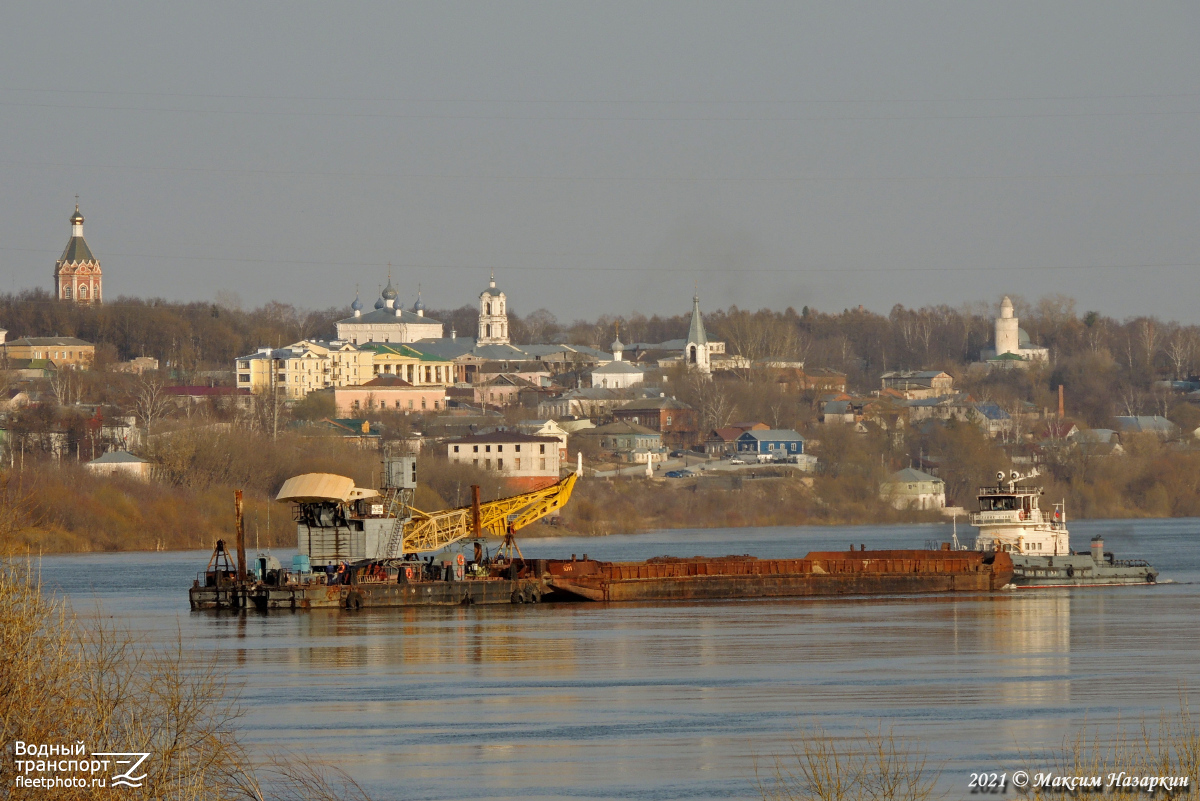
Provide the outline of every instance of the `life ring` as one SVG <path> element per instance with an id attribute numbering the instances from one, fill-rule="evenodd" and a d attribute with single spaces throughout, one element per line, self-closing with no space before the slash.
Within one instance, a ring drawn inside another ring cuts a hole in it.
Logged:
<path id="1" fill-rule="evenodd" d="M 456 563 L 460 566 L 465 565 L 465 557 L 463 553 L 459 553 L 456 558 Z"/>
<path id="2" fill-rule="evenodd" d="M 413 570 L 411 566 L 404 567 L 404 575 L 407 580 L 411 580 L 413 577 Z"/>
<path id="3" fill-rule="evenodd" d="M 1073 565 L 1068 565 L 1066 569 L 1066 576 L 1069 578 L 1074 578 L 1075 572 Z"/>

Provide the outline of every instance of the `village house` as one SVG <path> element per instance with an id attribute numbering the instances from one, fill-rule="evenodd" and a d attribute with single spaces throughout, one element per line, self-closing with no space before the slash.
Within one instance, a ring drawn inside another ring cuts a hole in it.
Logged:
<path id="1" fill-rule="evenodd" d="M 769 455 L 781 460 L 793 456 L 804 454 L 804 437 L 793 430 L 764 429 L 766 430 L 745 430 L 736 440 L 738 454 Z"/>
<path id="2" fill-rule="evenodd" d="M 315 423 L 295 426 L 295 430 L 302 436 L 334 437 L 365 450 L 379 449 L 382 438 L 382 427 L 363 419 L 349 418 L 327 418 Z"/>
<path id="3" fill-rule="evenodd" d="M 122 475 L 145 481 L 151 480 L 154 465 L 149 461 L 126 451 L 111 451 L 86 463 L 85 468 L 94 474 L 107 476 Z"/>
<path id="4" fill-rule="evenodd" d="M 612 410 L 611 415 L 617 421 L 643 426 L 661 434 L 665 445 L 669 447 L 689 447 L 699 441 L 698 414 L 694 408 L 672 397 L 662 396 L 635 400 Z"/>
<path id="5" fill-rule="evenodd" d="M 495 431 L 490 433 L 470 435 L 446 443 L 448 460 L 452 462 L 469 464 L 501 474 L 512 487 L 527 491 L 544 487 L 557 482 L 559 478 L 559 441 L 554 437 L 530 435 L 512 431 Z"/>
<path id="6" fill-rule="evenodd" d="M 517 423 L 517 430 L 522 433 L 534 436 L 552 437 L 560 441 L 559 452 L 560 464 L 565 464 L 567 457 L 567 447 L 569 432 L 553 419 L 544 419 L 542 420 L 523 420 Z"/>
<path id="7" fill-rule="evenodd" d="M 614 422 L 585 430 L 575 435 L 580 439 L 593 441 L 599 449 L 615 454 L 629 462 L 643 462 L 649 457 L 635 458 L 635 452 L 648 453 L 659 453 L 663 451 L 663 440 L 660 433 L 644 426 L 623 422 Z"/>
<path id="8" fill-rule="evenodd" d="M 201 404 L 207 403 L 213 406 L 220 406 L 226 404 L 240 408 L 249 408 L 252 401 L 252 395 L 248 389 L 240 389 L 228 386 L 194 386 L 183 385 L 164 387 L 163 393 L 174 398 L 178 408 L 193 408 Z"/>
<path id="9" fill-rule="evenodd" d="M 442 410 L 446 404 L 446 390 L 445 386 L 431 385 L 415 386 L 394 375 L 382 375 L 358 385 L 332 388 L 337 415 L 348 416 L 360 411 L 416 413 Z"/>
<path id="10" fill-rule="evenodd" d="M 592 418 L 607 416 L 612 410 L 629 402 L 624 394 L 612 389 L 594 387 L 568 390 L 558 397 L 544 400 L 538 404 L 537 413 L 539 417 L 548 418 L 575 417 Z"/>
<path id="11" fill-rule="evenodd" d="M 953 390 L 953 378 L 947 373 L 940 371 L 893 371 L 884 373 L 881 377 L 881 390 L 894 390 L 901 397 L 908 400 L 915 400 L 940 397 L 951 394 Z"/>
<path id="12" fill-rule="evenodd" d="M 502 407 L 519 404 L 521 391 L 531 387 L 531 383 L 514 375 L 504 374 L 494 375 L 485 382 L 474 385 L 473 390 L 473 402 L 479 406 Z"/>
<path id="13" fill-rule="evenodd" d="M 881 484 L 880 495 L 881 499 L 889 502 L 897 509 L 944 509 L 946 504 L 944 480 L 910 467 L 892 474 L 887 481 Z"/>

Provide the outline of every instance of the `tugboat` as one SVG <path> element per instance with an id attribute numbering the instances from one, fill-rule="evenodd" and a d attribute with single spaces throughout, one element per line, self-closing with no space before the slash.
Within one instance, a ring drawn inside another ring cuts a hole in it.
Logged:
<path id="1" fill-rule="evenodd" d="M 1019 484 L 1039 475 L 1036 470 L 1024 475 L 1013 469 L 1006 480 L 1004 471 L 997 472 L 997 485 L 979 488 L 979 511 L 970 515 L 970 522 L 979 532 L 973 550 L 984 552 L 1007 552 L 1012 558 L 1014 569 L 1012 584 L 1015 588 L 1031 588 L 1155 584 L 1158 577 L 1157 571 L 1145 560 L 1116 560 L 1111 552 L 1105 552 L 1103 539 L 1099 536 L 1092 538 L 1089 552 L 1071 552 L 1064 503 L 1055 503 L 1052 515 L 1045 514 L 1038 505 L 1044 488 Z"/>

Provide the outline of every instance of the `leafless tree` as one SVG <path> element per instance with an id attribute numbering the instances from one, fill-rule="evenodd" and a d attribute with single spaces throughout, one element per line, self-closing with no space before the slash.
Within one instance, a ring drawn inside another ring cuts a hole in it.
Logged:
<path id="1" fill-rule="evenodd" d="M 82 393 L 82 381 L 80 375 L 74 370 L 62 367 L 52 373 L 49 379 L 51 390 L 59 406 L 66 406 L 79 403 Z"/>
<path id="2" fill-rule="evenodd" d="M 706 431 L 722 427 L 728 424 L 735 409 L 728 393 L 720 383 L 697 371 L 691 371 L 687 377 L 690 393 L 694 399 L 700 415 L 701 423 Z"/>
<path id="3" fill-rule="evenodd" d="M 1137 331 L 1138 341 L 1142 347 L 1147 369 L 1152 372 L 1160 341 L 1158 327 L 1155 320 L 1148 318 L 1140 321 Z"/>
<path id="4" fill-rule="evenodd" d="M 1179 327 L 1172 332 L 1165 345 L 1165 351 L 1173 366 L 1174 378 L 1180 380 L 1187 377 L 1190 371 L 1191 363 L 1196 344 L 1195 331 L 1187 327 Z"/>
<path id="5" fill-rule="evenodd" d="M 165 384 L 159 377 L 148 374 L 144 374 L 134 383 L 131 401 L 135 414 L 142 423 L 146 431 L 147 441 L 150 436 L 153 423 L 165 415 L 171 406 L 170 396 L 165 392 Z"/>

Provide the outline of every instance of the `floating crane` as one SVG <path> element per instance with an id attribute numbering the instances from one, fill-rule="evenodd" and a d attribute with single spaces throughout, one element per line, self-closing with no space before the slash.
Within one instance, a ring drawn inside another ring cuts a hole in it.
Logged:
<path id="1" fill-rule="evenodd" d="M 355 487 L 351 478 L 329 474 L 306 474 L 287 479 L 275 500 L 294 504 L 298 553 L 309 557 L 312 567 L 365 560 L 381 562 L 439 551 L 462 540 L 492 536 L 503 538 L 506 551 L 515 549 L 514 532 L 565 507 L 581 473 L 581 459 L 576 471 L 547 487 L 481 503 L 477 486 L 473 488 L 473 504 L 440 511 L 426 512 L 412 506 L 416 482 L 415 456 L 385 456 L 382 490 Z"/>

